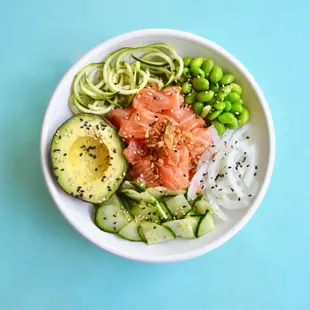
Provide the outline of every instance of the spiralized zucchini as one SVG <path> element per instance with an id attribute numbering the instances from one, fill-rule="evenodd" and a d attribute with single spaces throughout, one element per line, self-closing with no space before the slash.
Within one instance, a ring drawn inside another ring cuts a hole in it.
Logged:
<path id="1" fill-rule="evenodd" d="M 70 97 L 69 104 L 71 111 L 75 114 L 81 112 L 103 115 L 117 107 L 124 107 L 129 105 L 136 94 L 148 84 L 157 84 L 161 90 L 180 78 L 184 67 L 182 58 L 178 55 L 173 47 L 164 43 L 159 43 L 151 45 L 133 48 L 128 47 L 122 48 L 112 53 L 101 63 L 93 63 L 86 66 L 77 73 L 72 85 L 72 96 Z"/>

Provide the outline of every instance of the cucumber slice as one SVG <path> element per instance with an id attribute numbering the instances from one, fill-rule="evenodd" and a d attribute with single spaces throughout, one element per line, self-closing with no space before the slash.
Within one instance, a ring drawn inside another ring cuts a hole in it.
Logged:
<path id="1" fill-rule="evenodd" d="M 198 238 L 214 229 L 214 222 L 211 213 L 210 213 L 207 211 L 204 216 L 200 219 L 196 232 L 196 237 Z"/>
<path id="2" fill-rule="evenodd" d="M 195 235 L 193 230 L 192 221 L 190 218 L 186 218 L 186 219 L 179 220 L 175 220 L 164 223 L 163 224 L 164 227 L 168 227 L 174 232 L 176 236 L 179 236 L 186 239 L 191 239 L 195 238 Z"/>
<path id="3" fill-rule="evenodd" d="M 184 218 L 188 212 L 192 209 L 190 205 L 186 199 L 184 195 L 178 195 L 166 201 L 166 204 L 173 217 L 179 219 Z"/>
<path id="4" fill-rule="evenodd" d="M 198 227 L 199 222 L 203 216 L 199 214 L 199 215 L 189 212 L 186 216 L 186 220 L 187 218 L 190 222 L 191 223 L 194 234 L 196 235 L 197 225 Z"/>
<path id="5" fill-rule="evenodd" d="M 120 236 L 125 239 L 132 241 L 142 241 L 142 239 L 139 234 L 138 232 L 138 228 L 139 224 L 137 221 L 134 220 L 130 222 L 120 230 L 119 235 Z"/>
<path id="6" fill-rule="evenodd" d="M 135 190 L 131 189 L 125 189 L 120 191 L 123 194 L 129 197 L 129 198 L 138 202 L 140 202 L 142 201 L 148 204 L 150 204 L 157 207 L 158 211 L 160 216 L 165 219 L 168 217 L 162 209 L 161 206 L 157 200 L 147 192 L 142 192 L 140 193 Z"/>
<path id="7" fill-rule="evenodd" d="M 154 197 L 154 198 L 159 199 L 165 196 L 175 196 L 180 194 L 184 194 L 187 192 L 184 190 L 170 190 L 164 187 L 159 186 L 157 187 L 151 187 L 146 189 L 147 192 Z"/>
<path id="8" fill-rule="evenodd" d="M 170 240 L 175 239 L 175 235 L 173 231 L 170 228 L 159 225 L 154 223 L 146 222 L 141 222 L 139 226 L 142 234 L 145 238 L 148 245 L 150 245 Z"/>
<path id="9" fill-rule="evenodd" d="M 215 211 L 211 205 L 204 199 L 202 195 L 198 195 L 194 201 L 193 204 L 193 209 L 194 209 L 196 213 L 204 215 L 205 214 L 207 210 L 212 214 L 216 212 Z"/>
<path id="10" fill-rule="evenodd" d="M 146 190 L 145 184 L 137 182 L 138 181 L 131 181 L 125 180 L 122 184 L 120 188 L 121 191 L 124 190 L 130 189 L 133 190 L 140 192 L 142 192 Z"/>
<path id="11" fill-rule="evenodd" d="M 155 206 L 151 206 L 142 201 L 139 203 L 133 203 L 133 206 L 130 212 L 138 221 L 147 221 L 155 223 L 161 223 L 161 220 L 158 214 L 157 209 Z"/>
<path id="12" fill-rule="evenodd" d="M 94 220 L 97 227 L 104 231 L 112 233 L 117 233 L 127 224 L 131 221 L 132 221 L 132 217 L 125 208 L 124 208 L 120 206 L 109 204 L 111 205 L 103 205 L 98 208 L 95 213 L 95 217 Z"/>
<path id="13" fill-rule="evenodd" d="M 163 220 L 165 221 L 171 221 L 173 219 L 172 215 L 167 207 L 165 202 L 164 201 L 160 201 L 162 202 L 159 202 L 162 209 L 165 213 L 167 217 L 167 218 Z"/>
<path id="14" fill-rule="evenodd" d="M 111 198 L 100 204 L 99 206 L 108 205 L 115 205 L 120 207 L 124 206 L 124 204 L 122 200 L 115 194 L 111 197 Z"/>
<path id="15" fill-rule="evenodd" d="M 141 226 L 138 226 L 138 233 L 142 241 L 146 242 L 146 240 L 143 230 Z"/>

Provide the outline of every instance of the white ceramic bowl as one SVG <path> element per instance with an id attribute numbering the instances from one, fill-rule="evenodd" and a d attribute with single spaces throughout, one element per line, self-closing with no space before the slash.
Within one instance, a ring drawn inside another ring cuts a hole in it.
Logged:
<path id="1" fill-rule="evenodd" d="M 132 32 L 115 37 L 102 43 L 90 51 L 75 64 L 71 68 L 64 76 L 58 85 L 50 101 L 44 118 L 41 136 L 41 162 L 44 176 L 50 193 L 56 205 L 70 224 L 87 239 L 103 249 L 122 257 L 139 261 L 152 262 L 170 262 L 188 259 L 204 254 L 216 248 L 228 240 L 234 235 L 245 225 L 255 212 L 264 197 L 270 181 L 274 164 L 275 154 L 275 142 L 273 122 L 267 102 L 259 86 L 247 69 L 235 58 L 221 47 L 206 39 L 189 33 L 174 30 L 160 29 L 152 29 Z M 92 62 L 100 62 L 111 52 L 125 46 L 135 46 L 151 44 L 157 42 L 163 42 L 173 45 L 181 56 L 194 56 L 201 55 L 211 58 L 225 70 L 234 73 L 238 82 L 242 85 L 244 90 L 243 97 L 251 113 L 251 123 L 258 129 L 255 138 L 258 148 L 258 163 L 261 169 L 257 179 L 261 185 L 260 189 L 251 206 L 245 209 L 237 210 L 230 214 L 231 221 L 217 223 L 215 230 L 201 238 L 193 240 L 178 239 L 157 245 L 149 246 L 143 243 L 129 242 L 115 235 L 103 232 L 94 225 L 91 217 L 93 209 L 92 205 L 80 201 L 69 196 L 62 191 L 55 180 L 51 171 L 49 154 L 50 142 L 55 131 L 63 122 L 72 115 L 68 107 L 68 100 L 70 93 L 70 87 L 75 74 L 83 67 Z"/>

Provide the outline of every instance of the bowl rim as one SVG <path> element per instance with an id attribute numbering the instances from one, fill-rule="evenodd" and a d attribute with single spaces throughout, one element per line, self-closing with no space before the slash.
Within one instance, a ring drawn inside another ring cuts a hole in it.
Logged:
<path id="1" fill-rule="evenodd" d="M 157 263 L 164 263 L 182 261 L 203 255 L 219 247 L 230 239 L 244 227 L 257 210 L 263 199 L 270 183 L 274 167 L 276 147 L 275 138 L 275 132 L 271 112 L 266 99 L 260 87 L 252 75 L 240 61 L 219 45 L 203 37 L 188 32 L 172 29 L 153 28 L 133 31 L 118 35 L 102 42 L 87 52 L 71 66 L 63 76 L 57 85 L 50 99 L 42 122 L 40 142 L 40 161 L 44 179 L 53 202 L 69 224 L 85 238 L 100 248 L 121 257 L 132 260 L 144 262 Z M 56 93 L 65 79 L 78 69 L 80 63 L 94 54 L 105 45 L 109 46 L 136 37 L 151 36 L 155 36 L 166 35 L 187 40 L 191 40 L 210 47 L 234 64 L 246 78 L 251 85 L 258 98 L 267 121 L 267 127 L 269 138 L 269 152 L 268 156 L 269 160 L 267 164 L 266 173 L 260 190 L 252 204 L 248 209 L 248 212 L 231 229 L 215 240 L 199 248 L 182 253 L 152 257 L 147 255 L 139 255 L 132 253 L 127 253 L 120 248 L 110 247 L 106 245 L 98 244 L 94 238 L 68 217 L 62 209 L 57 200 L 53 195 L 48 177 L 50 173 L 49 168 L 45 160 L 45 145 L 43 140 L 46 135 L 46 129 L 45 124 L 51 108 L 51 103 L 54 99 Z"/>

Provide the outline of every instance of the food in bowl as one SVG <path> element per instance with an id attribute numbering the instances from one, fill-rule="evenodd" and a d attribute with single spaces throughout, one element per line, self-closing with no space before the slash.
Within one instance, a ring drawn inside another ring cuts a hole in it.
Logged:
<path id="1" fill-rule="evenodd" d="M 172 46 L 163 42 L 146 46 L 131 48 L 122 48 L 110 54 L 103 63 L 89 64 L 78 73 L 73 81 L 71 97 L 69 103 L 74 116 L 63 124 L 56 132 L 53 138 L 51 152 L 54 171 L 59 184 L 65 191 L 75 197 L 94 204 L 96 208 L 94 222 L 102 231 L 114 233 L 130 241 L 144 241 L 149 245 L 173 239 L 177 236 L 189 239 L 198 238 L 216 228 L 214 219 L 228 220 L 224 210 L 248 207 L 258 188 L 255 179 L 258 169 L 255 159 L 255 145 L 251 137 L 251 126 L 248 122 L 250 115 L 242 99 L 242 87 L 236 83 L 233 73 L 225 72 L 211 60 L 201 56 L 181 58 Z"/>

